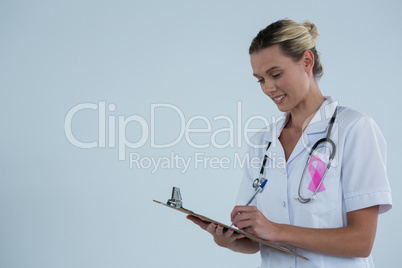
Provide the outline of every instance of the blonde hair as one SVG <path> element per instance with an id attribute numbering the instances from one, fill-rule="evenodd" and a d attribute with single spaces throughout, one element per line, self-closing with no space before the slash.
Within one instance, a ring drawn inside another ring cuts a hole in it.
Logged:
<path id="1" fill-rule="evenodd" d="M 316 41 L 319 36 L 318 28 L 311 22 L 307 21 L 300 23 L 290 20 L 280 20 L 271 24 L 264 29 L 260 31 L 252 41 L 249 50 L 250 55 L 273 45 L 278 44 L 282 52 L 296 61 L 300 60 L 306 50 L 310 50 L 314 55 L 314 62 L 313 73 L 316 79 L 320 78 L 323 74 L 323 69 L 316 47 Z"/>

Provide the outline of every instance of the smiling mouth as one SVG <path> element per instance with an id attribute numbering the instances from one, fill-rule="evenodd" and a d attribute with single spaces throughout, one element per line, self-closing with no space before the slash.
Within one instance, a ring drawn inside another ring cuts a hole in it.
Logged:
<path id="1" fill-rule="evenodd" d="M 278 97 L 273 98 L 273 100 L 278 102 L 279 101 L 280 101 L 284 98 L 286 94 L 282 95 Z"/>

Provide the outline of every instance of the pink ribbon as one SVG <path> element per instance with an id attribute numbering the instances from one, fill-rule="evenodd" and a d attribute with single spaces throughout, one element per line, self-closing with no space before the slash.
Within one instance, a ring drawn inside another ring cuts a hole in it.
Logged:
<path id="1" fill-rule="evenodd" d="M 308 167 L 308 170 L 312 178 L 308 188 L 310 191 L 315 192 L 318 186 L 319 185 L 324 174 L 325 173 L 326 165 L 318 156 L 314 155 L 310 157 L 310 159 Z M 326 189 L 323 183 L 322 183 L 317 192 L 320 192 L 326 190 Z"/>

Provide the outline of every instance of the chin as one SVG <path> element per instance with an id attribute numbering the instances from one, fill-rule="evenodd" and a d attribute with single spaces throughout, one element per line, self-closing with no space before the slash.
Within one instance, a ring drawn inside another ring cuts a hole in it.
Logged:
<path id="1" fill-rule="evenodd" d="M 279 111 L 284 112 L 288 112 L 291 110 L 286 107 L 277 106 Z"/>

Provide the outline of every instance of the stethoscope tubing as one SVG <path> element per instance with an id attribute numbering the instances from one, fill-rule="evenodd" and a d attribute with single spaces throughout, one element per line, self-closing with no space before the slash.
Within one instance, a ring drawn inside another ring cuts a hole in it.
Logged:
<path id="1" fill-rule="evenodd" d="M 330 167 L 336 151 L 336 147 L 334 142 L 329 138 L 322 138 L 313 145 L 315 146 L 312 147 L 305 165 L 300 181 L 298 189 L 298 196 L 296 196 L 296 199 L 302 203 L 307 203 L 315 199 L 316 195 L 322 184 L 327 172 L 328 171 Z M 325 143 L 326 142 L 330 143 L 332 148 L 330 157 L 324 173 L 316 189 L 311 197 L 312 198 L 303 198 L 301 195 L 301 187 L 304 177 L 306 171 L 310 160 L 315 150 L 321 143 Z"/>
<path id="2" fill-rule="evenodd" d="M 316 195 L 321 186 L 334 158 L 336 151 L 336 145 L 330 137 L 333 125 L 335 121 L 336 116 L 338 107 L 336 107 L 334 112 L 329 123 L 329 125 L 326 137 L 319 140 L 315 143 L 311 149 L 302 174 L 299 184 L 298 191 L 298 195 L 295 196 L 295 199 L 302 203 L 307 203 L 311 201 L 316 199 Z M 314 152 L 320 144 L 326 142 L 331 144 L 332 149 L 327 166 L 318 186 L 310 198 L 303 198 L 301 195 L 301 187 L 305 173 L 309 164 L 310 159 Z M 267 179 L 263 178 L 263 175 L 267 159 L 267 155 L 265 154 L 261 168 L 259 178 L 255 179 L 253 183 L 253 187 L 255 188 L 255 192 L 251 198 L 247 205 L 250 204 L 257 194 L 260 193 L 267 182 Z M 269 141 L 266 151 L 267 152 L 271 144 Z"/>
<path id="3" fill-rule="evenodd" d="M 319 140 L 315 143 L 311 149 L 307 160 L 300 180 L 298 190 L 298 194 L 299 195 L 295 196 L 295 199 L 302 203 L 307 203 L 311 201 L 316 199 L 316 195 L 321 186 L 323 182 L 327 172 L 331 166 L 332 161 L 334 158 L 336 151 L 336 146 L 332 139 L 330 137 L 337 113 L 337 107 L 336 107 L 334 112 L 329 123 L 329 125 L 326 137 Z M 332 145 L 331 146 L 332 148 L 331 153 L 329 157 L 329 160 L 324 173 L 316 189 L 310 198 L 303 198 L 301 195 L 301 187 L 307 167 L 308 167 L 311 157 L 316 149 L 321 143 L 324 143 L 327 142 Z"/>

